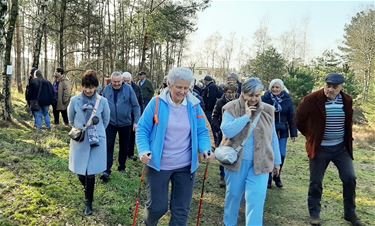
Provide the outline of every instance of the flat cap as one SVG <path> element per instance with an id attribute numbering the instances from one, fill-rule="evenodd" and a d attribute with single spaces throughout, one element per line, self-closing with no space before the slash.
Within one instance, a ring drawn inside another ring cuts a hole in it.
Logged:
<path id="1" fill-rule="evenodd" d="M 206 75 L 204 78 L 205 81 L 212 81 L 213 79 L 210 75 Z"/>
<path id="2" fill-rule="evenodd" d="M 330 73 L 326 76 L 325 80 L 327 84 L 336 85 L 337 85 L 341 84 L 345 82 L 345 80 L 342 74 L 334 73 Z"/>

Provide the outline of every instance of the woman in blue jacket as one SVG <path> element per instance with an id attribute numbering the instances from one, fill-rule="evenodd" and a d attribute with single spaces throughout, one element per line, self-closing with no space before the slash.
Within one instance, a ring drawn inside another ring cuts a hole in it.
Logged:
<path id="1" fill-rule="evenodd" d="M 287 140 L 290 135 L 293 142 L 297 136 L 297 129 L 294 122 L 294 115 L 295 113 L 293 103 L 288 90 L 281 79 L 275 79 L 270 82 L 269 86 L 269 90 L 262 97 L 262 101 L 271 105 L 275 106 L 275 125 L 279 140 L 279 148 L 282 162 L 280 168 L 280 173 L 284 163 L 286 155 L 287 149 Z M 275 185 L 280 188 L 284 186 L 282 182 L 279 174 L 278 176 L 273 176 L 273 180 L 275 181 Z M 272 176 L 270 173 L 268 183 L 268 188 L 272 188 Z"/>
<path id="2" fill-rule="evenodd" d="M 198 167 L 198 151 L 207 159 L 211 146 L 208 129 L 207 130 L 204 113 L 200 106 L 198 99 L 188 91 L 193 80 L 193 74 L 191 70 L 186 68 L 173 68 L 168 75 L 168 87 L 164 89 L 160 95 L 152 99 L 146 107 L 139 121 L 136 133 L 136 142 L 141 162 L 147 165 L 147 181 L 148 199 L 146 205 L 145 223 L 149 226 L 157 226 L 159 219 L 168 211 L 168 203 L 170 203 L 171 215 L 169 225 L 174 226 L 182 226 L 187 225 L 187 222 L 192 198 L 195 173 Z M 168 193 L 170 181 L 172 185 L 172 189 L 169 202 L 169 195 Z"/>
<path id="3" fill-rule="evenodd" d="M 110 117 L 110 112 L 107 100 L 105 97 L 101 97 L 96 91 L 99 84 L 95 71 L 91 70 L 87 70 L 82 77 L 82 93 L 72 98 L 68 108 L 68 119 L 71 126 L 82 129 L 87 123 L 93 111 L 98 99 L 99 104 L 96 110 L 96 118 L 91 125 L 87 127 L 84 140 L 81 143 L 71 139 L 70 142 L 69 165 L 69 169 L 77 175 L 85 190 L 86 207 L 85 211 L 85 215 L 91 215 L 93 211 L 92 206 L 94 191 L 95 179 L 95 175 L 103 172 L 106 168 L 106 160 L 107 156 L 106 147 L 106 134 L 105 129 L 109 123 Z"/>

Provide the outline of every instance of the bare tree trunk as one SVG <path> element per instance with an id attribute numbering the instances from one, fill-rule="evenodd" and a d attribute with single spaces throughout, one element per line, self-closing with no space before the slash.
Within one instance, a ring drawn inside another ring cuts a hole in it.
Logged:
<path id="1" fill-rule="evenodd" d="M 107 0 L 107 4 L 108 22 L 108 33 L 107 38 L 108 36 L 109 46 L 108 51 L 107 53 L 109 57 L 109 67 L 111 72 L 113 72 L 114 68 L 113 61 L 113 54 L 112 37 L 111 21 L 110 16 L 111 16 L 110 11 L 110 0 Z"/>
<path id="2" fill-rule="evenodd" d="M 59 30 L 59 67 L 64 68 L 64 52 L 65 48 L 64 43 L 64 34 L 65 18 L 66 14 L 67 6 L 66 0 L 61 0 L 61 6 Z"/>
<path id="3" fill-rule="evenodd" d="M 169 41 L 167 41 L 166 46 L 166 52 L 165 59 L 166 57 L 165 64 L 165 69 L 164 74 L 167 74 L 168 73 L 169 65 L 169 49 L 170 51 L 169 47 L 170 49 L 169 45 Z"/>
<path id="4" fill-rule="evenodd" d="M 18 14 L 19 5 L 18 4 L 18 0 L 12 0 L 11 3 L 10 16 L 9 14 L 8 27 L 6 32 L 5 45 L 4 64 L 3 81 L 4 79 L 3 94 L 4 98 L 3 113 L 3 119 L 6 120 L 10 121 L 11 119 L 12 108 L 11 101 L 11 81 L 10 76 L 7 75 L 6 72 L 7 65 L 11 65 L 11 52 L 13 37 L 13 35 Z"/>
<path id="5" fill-rule="evenodd" d="M 40 16 L 38 18 L 38 23 L 36 31 L 36 36 L 34 49 L 33 54 L 33 61 L 32 66 L 36 68 L 38 68 L 39 64 L 39 59 L 40 55 L 42 38 L 43 36 L 46 25 L 46 5 L 48 1 L 49 0 L 43 0 L 41 4 Z"/>
<path id="6" fill-rule="evenodd" d="M 44 29 L 44 49 L 45 53 L 44 56 L 45 54 L 44 61 L 44 75 L 45 79 L 48 79 L 48 47 L 47 49 L 48 44 L 47 31 L 48 30 Z"/>
<path id="7" fill-rule="evenodd" d="M 28 69 L 29 60 L 28 59 L 29 54 L 28 50 L 26 53 L 25 33 L 25 29 L 24 26 L 25 22 L 24 15 L 22 17 L 22 31 L 21 29 L 22 37 L 22 49 L 25 51 L 21 51 L 22 55 L 22 68 L 23 76 L 24 76 L 22 80 L 25 81 L 27 81 Z M 26 60 L 27 57 L 27 62 Z"/>
<path id="8" fill-rule="evenodd" d="M 19 93 L 23 93 L 22 83 L 22 79 L 21 77 L 22 73 L 21 66 L 21 56 L 22 58 L 21 49 L 21 45 L 20 26 L 20 18 L 18 18 L 16 22 L 16 33 L 15 37 L 16 43 L 15 47 L 16 51 L 16 57 L 15 72 L 15 76 L 17 87 L 17 89 Z"/>
<path id="9" fill-rule="evenodd" d="M 154 45 L 152 42 L 150 49 L 151 49 L 150 58 L 150 77 L 152 78 L 155 73 L 154 72 L 154 64 L 153 66 L 154 62 Z"/>

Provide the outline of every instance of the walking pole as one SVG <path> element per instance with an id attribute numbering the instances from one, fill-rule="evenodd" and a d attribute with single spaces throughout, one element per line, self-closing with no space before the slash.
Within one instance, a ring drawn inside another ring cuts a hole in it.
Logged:
<path id="1" fill-rule="evenodd" d="M 199 203 L 198 213 L 197 216 L 197 221 L 196 226 L 199 226 L 201 222 L 202 213 L 202 209 L 204 193 L 204 188 L 205 182 L 207 178 L 208 174 L 208 170 L 209 162 L 208 160 L 206 163 L 204 175 L 202 185 L 201 193 Z M 207 154 L 210 155 L 210 153 Z"/>
<path id="2" fill-rule="evenodd" d="M 144 179 L 146 172 L 147 165 L 145 164 L 142 170 L 141 178 L 140 179 L 140 183 L 138 189 L 137 197 L 136 198 L 136 205 L 134 213 L 133 222 L 132 226 L 136 226 L 138 217 L 139 208 L 140 202 L 141 188 L 144 181 Z M 149 153 L 148 156 L 150 155 Z"/>

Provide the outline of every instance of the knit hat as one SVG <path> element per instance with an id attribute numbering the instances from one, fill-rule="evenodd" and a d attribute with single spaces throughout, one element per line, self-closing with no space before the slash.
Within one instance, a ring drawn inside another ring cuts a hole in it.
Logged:
<path id="1" fill-rule="evenodd" d="M 213 81 L 213 79 L 210 75 L 206 75 L 204 78 L 205 81 Z"/>

